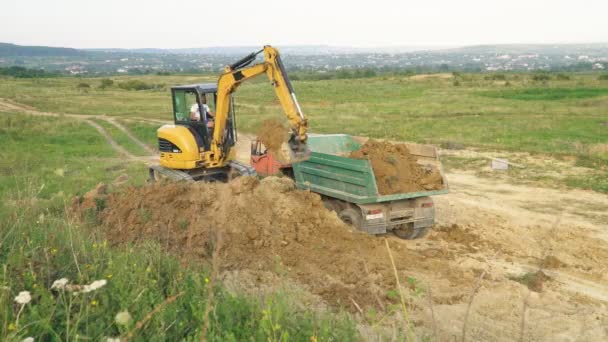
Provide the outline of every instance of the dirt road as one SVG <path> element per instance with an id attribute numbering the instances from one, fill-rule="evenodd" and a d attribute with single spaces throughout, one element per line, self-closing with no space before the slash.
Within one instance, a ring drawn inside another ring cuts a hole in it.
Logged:
<path id="1" fill-rule="evenodd" d="M 30 115 L 60 117 L 67 117 L 82 121 L 96 129 L 106 140 L 111 147 L 123 157 L 131 161 L 139 161 L 148 164 L 152 164 L 157 162 L 158 158 L 154 149 L 143 142 L 136 137 L 124 126 L 117 121 L 116 118 L 103 115 L 69 114 L 61 113 L 44 112 L 28 106 L 6 99 L 0 98 L 0 111 L 15 112 L 25 113 Z M 109 123 L 125 133 L 132 142 L 140 147 L 150 155 L 145 156 L 135 156 L 115 141 L 105 128 L 91 119 L 103 120 Z M 129 117 L 129 120 L 141 122 L 152 122 L 162 124 L 166 124 L 171 122 L 138 117 Z"/>
<path id="2" fill-rule="evenodd" d="M 385 236 L 395 257 L 397 271 L 405 292 L 415 333 L 440 340 L 515 341 L 595 341 L 608 340 L 608 196 L 589 191 L 553 189 L 510 184 L 508 180 L 483 178 L 467 172 L 447 173 L 451 193 L 436 197 L 437 227 L 425 239 L 411 241 Z M 245 225 L 262 217 L 275 217 L 275 221 L 266 219 L 263 228 L 250 237 L 242 233 L 234 235 L 239 244 L 225 250 L 236 254 L 226 256 L 224 279 L 226 285 L 237 291 L 261 292 L 287 288 L 294 292 L 306 308 L 340 305 L 355 313 L 361 322 L 360 331 L 369 339 L 389 336 L 402 324 L 395 295 L 396 286 L 383 238 L 352 233 L 309 195 L 290 192 L 270 183 L 259 185 L 259 190 L 250 192 L 221 185 L 205 188 L 207 201 L 214 192 L 231 203 L 218 212 L 231 222 Z M 185 201 L 183 207 L 200 206 L 200 191 L 184 197 L 184 189 L 169 189 L 166 193 Z M 237 147 L 239 161 L 248 162 L 250 136 L 240 133 Z M 43 113 L 5 101 L 0 101 L 0 108 L 23 111 L 36 115 L 59 115 L 52 113 Z M 131 155 L 121 147 L 98 125 L 92 125 L 119 151 L 135 162 L 143 159 Z M 295 214 L 292 203 L 307 204 L 306 214 L 314 214 L 314 225 Z M 203 230 L 187 237 L 204 245 L 207 231 Z M 163 193 L 150 191 L 150 203 L 164 203 Z M 160 229 L 163 239 L 170 239 L 162 226 L 147 227 L 148 232 Z M 99 116 L 68 115 L 92 123 L 89 118 L 108 119 Z M 121 210 L 134 201 L 115 198 Z M 176 251 L 184 252 L 182 240 L 175 240 Z M 137 205 L 145 205 L 146 196 L 139 196 Z M 272 234 L 272 229 L 288 229 L 280 234 Z M 236 220 L 243 212 L 251 214 L 242 220 Z M 264 210 L 260 217 L 252 210 Z M 169 213 L 160 209 L 152 212 Z M 134 240 L 142 235 L 134 233 Z M 244 251 L 252 251 L 245 258 Z"/>

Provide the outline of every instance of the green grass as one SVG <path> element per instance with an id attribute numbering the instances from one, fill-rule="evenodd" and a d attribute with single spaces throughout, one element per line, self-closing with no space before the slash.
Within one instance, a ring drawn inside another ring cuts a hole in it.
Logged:
<path id="1" fill-rule="evenodd" d="M 156 130 L 162 125 L 159 124 L 143 122 L 120 120 L 119 122 L 124 126 L 136 137 L 141 141 L 148 145 L 152 147 L 157 147 L 158 143 Z"/>
<path id="2" fill-rule="evenodd" d="M 608 172 L 604 168 L 604 172 L 599 173 L 589 176 L 576 176 L 568 177 L 565 181 L 567 185 L 571 187 L 576 188 L 598 191 L 599 192 L 608 193 Z"/>
<path id="3" fill-rule="evenodd" d="M 606 108 L 608 108 L 608 89 L 605 81 L 598 80 L 598 74 L 568 74 L 563 77 L 553 77 L 542 84 L 533 80 L 534 74 L 510 73 L 498 78 L 487 74 L 458 74 L 450 78 L 435 77 L 421 78 L 398 75 L 359 79 L 335 79 L 320 81 L 300 80 L 293 83 L 312 132 L 321 133 L 343 133 L 381 138 L 438 144 L 445 141 L 452 141 L 469 147 L 538 153 L 592 159 L 592 164 L 605 165 L 608 160 L 608 155 L 588 153 L 589 147 L 608 143 Z M 101 78 L 3 79 L 0 83 L 0 96 L 48 111 L 119 116 L 127 123 L 129 117 L 144 117 L 172 121 L 169 85 L 213 81 L 215 77 L 206 75 L 156 76 L 113 76 L 114 86 L 100 90 Z M 255 132 L 264 119 L 283 117 L 281 108 L 267 79 L 262 76 L 239 87 L 235 95 L 238 128 L 242 131 Z M 152 146 L 156 146 L 156 124 L 135 123 L 131 121 L 127 125 L 136 136 Z M 166 84 L 164 89 L 133 91 L 120 89 L 115 85 L 131 80 L 139 80 L 151 84 Z M 87 90 L 78 89 L 77 85 L 82 82 L 90 84 L 91 88 Z M 453 86 L 456 79 L 459 85 Z"/>
<path id="4" fill-rule="evenodd" d="M 122 172 L 126 172 L 134 166 L 124 164 L 102 136 L 92 127 L 85 123 L 70 119 L 40 118 L 27 115 L 9 114 L 1 114 L 0 119 L 0 138 L 5 147 L 0 152 L 0 192 L 5 196 L 19 192 L 25 192 L 36 189 L 38 199 L 64 198 L 70 194 L 79 193 L 90 188 L 100 181 L 110 181 Z"/>
<path id="5" fill-rule="evenodd" d="M 110 123 L 102 119 L 96 119 L 92 121 L 94 121 L 104 128 L 117 143 L 124 148 L 133 155 L 138 156 L 144 156 L 149 154 L 145 151 L 125 134 L 125 133 Z"/>
<path id="6" fill-rule="evenodd" d="M 480 94 L 485 96 L 498 98 L 520 100 L 531 100 L 535 101 L 542 100 L 553 100 L 576 99 L 581 99 L 608 95 L 608 88 L 584 88 L 535 88 L 516 90 L 493 91 L 487 92 L 481 92 Z"/>
<path id="7" fill-rule="evenodd" d="M 0 341 L 17 341 L 30 336 L 40 340 L 104 340 L 108 337 L 124 336 L 169 297 L 183 293 L 175 302 L 168 303 L 141 328 L 136 330 L 133 341 L 163 340 L 200 340 L 204 314 L 207 303 L 209 274 L 204 265 L 194 262 L 184 266 L 153 242 L 142 246 L 111 247 L 103 238 L 98 226 L 90 226 L 85 222 L 97 222 L 97 212 L 88 212 L 88 220 L 80 224 L 69 218 L 69 207 L 74 195 L 83 194 L 101 181 L 109 183 L 119 175 L 128 174 L 132 184 L 143 184 L 146 173 L 143 164 L 133 163 L 125 164 L 94 129 L 85 123 L 66 118 L 37 118 L 25 115 L 3 113 L 0 117 L 0 138 L 5 145 L 1 155 L 0 212 L 0 295 Z M 215 299 L 208 323 L 207 338 L 212 341 L 263 340 L 292 340 L 309 341 L 313 335 L 320 340 L 358 340 L 354 323 L 347 314 L 298 310 L 286 293 L 278 292 L 263 299 L 231 294 L 218 283 L 213 289 Z M 76 295 L 51 289 L 53 281 L 67 277 L 71 284 L 88 284 L 105 278 L 107 285 L 93 292 Z M 22 291 L 30 291 L 32 302 L 21 306 L 13 300 Z M 116 313 L 128 311 L 133 319 L 125 325 L 115 322 Z M 113 191 L 126 191 L 115 187 Z"/>

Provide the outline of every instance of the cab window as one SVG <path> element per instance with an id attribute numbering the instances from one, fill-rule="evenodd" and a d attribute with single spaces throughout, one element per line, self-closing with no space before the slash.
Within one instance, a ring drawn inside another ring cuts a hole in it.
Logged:
<path id="1" fill-rule="evenodd" d="M 189 90 L 175 89 L 177 90 L 173 90 L 174 109 L 175 119 L 176 122 L 187 122 L 191 121 L 191 110 L 192 106 L 196 104 L 198 107 L 198 95 L 195 91 Z"/>

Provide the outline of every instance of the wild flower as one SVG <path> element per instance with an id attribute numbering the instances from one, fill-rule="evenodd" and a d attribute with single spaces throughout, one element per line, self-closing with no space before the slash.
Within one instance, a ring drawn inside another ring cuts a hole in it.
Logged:
<path id="1" fill-rule="evenodd" d="M 26 304 L 28 304 L 31 300 L 32 299 L 29 291 L 21 291 L 14 299 L 16 303 L 20 304 L 21 306 L 16 316 L 15 325 L 15 326 L 19 327 L 19 319 L 24 308 Z"/>
<path id="2" fill-rule="evenodd" d="M 127 326 L 131 321 L 133 319 L 128 311 L 123 311 L 118 313 L 117 313 L 115 317 L 115 322 L 119 325 Z"/>
<path id="3" fill-rule="evenodd" d="M 65 289 L 67 284 L 70 281 L 66 278 L 60 278 L 62 279 L 55 280 L 52 285 L 51 288 L 52 289 L 61 290 Z"/>
<path id="4" fill-rule="evenodd" d="M 30 302 L 31 300 L 31 296 L 29 291 L 21 291 L 14 299 L 16 303 L 23 305 L 24 305 Z"/>
<path id="5" fill-rule="evenodd" d="M 28 337 L 24 338 L 21 342 L 33 342 L 36 340 L 32 337 Z"/>
<path id="6" fill-rule="evenodd" d="M 108 342 L 120 342 L 120 338 L 118 337 L 115 338 L 111 337 L 107 337 L 105 341 Z"/>
<path id="7" fill-rule="evenodd" d="M 60 289 L 72 292 L 75 296 L 80 293 L 88 293 L 99 289 L 103 287 L 107 284 L 107 280 L 103 279 L 94 281 L 90 284 L 84 285 L 72 284 L 68 284 L 69 280 L 66 278 L 61 278 L 63 279 L 56 280 L 51 287 L 51 289 Z"/>
<path id="8" fill-rule="evenodd" d="M 96 290 L 100 288 L 101 288 L 107 284 L 107 280 L 103 279 L 99 280 L 97 280 L 88 285 L 84 285 L 82 290 L 80 292 L 84 293 L 88 293 Z"/>

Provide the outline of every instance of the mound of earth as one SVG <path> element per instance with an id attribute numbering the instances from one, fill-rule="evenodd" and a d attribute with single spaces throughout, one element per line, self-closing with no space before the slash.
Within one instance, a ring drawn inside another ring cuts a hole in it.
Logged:
<path id="1" fill-rule="evenodd" d="M 245 270 L 256 272 L 279 272 L 331 304 L 346 307 L 351 310 L 368 307 L 386 308 L 398 299 L 389 295 L 397 286 L 383 239 L 353 230 L 339 219 L 334 212 L 326 210 L 319 195 L 310 192 L 295 189 L 293 181 L 287 178 L 269 177 L 260 181 L 254 178 L 240 177 L 230 183 L 157 183 L 104 195 L 104 200 L 87 201 L 86 204 L 105 203 L 98 215 L 103 225 L 99 228 L 113 245 L 125 245 L 153 240 L 169 252 L 187 261 L 197 260 L 210 261 L 214 246 L 221 245 L 221 269 L 226 272 Z M 398 272 L 402 273 L 417 268 L 434 277 L 438 275 L 459 282 L 472 281 L 473 273 L 467 274 L 449 269 L 444 259 L 452 257 L 447 251 L 438 250 L 433 254 L 441 258 L 427 258 L 426 251 L 413 251 L 391 241 Z"/>
<path id="2" fill-rule="evenodd" d="M 379 193 L 383 195 L 431 190 L 438 190 L 443 188 L 443 181 L 440 172 L 435 168 L 429 169 L 417 163 L 416 157 L 411 154 L 405 144 L 393 144 L 389 142 L 370 139 L 358 150 L 351 153 L 348 157 L 359 159 L 369 159 L 374 171 Z"/>

